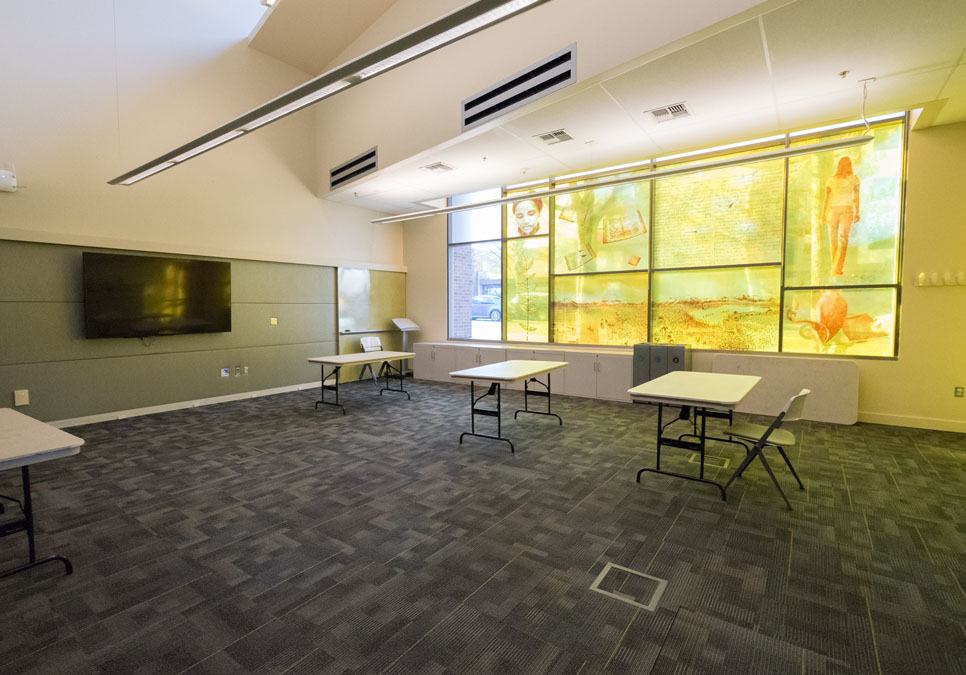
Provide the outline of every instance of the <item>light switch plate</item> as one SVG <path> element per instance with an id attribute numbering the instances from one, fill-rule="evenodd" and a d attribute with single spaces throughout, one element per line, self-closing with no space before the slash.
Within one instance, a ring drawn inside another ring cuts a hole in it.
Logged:
<path id="1" fill-rule="evenodd" d="M 29 405 L 29 390 L 14 390 L 14 406 L 24 406 Z"/>

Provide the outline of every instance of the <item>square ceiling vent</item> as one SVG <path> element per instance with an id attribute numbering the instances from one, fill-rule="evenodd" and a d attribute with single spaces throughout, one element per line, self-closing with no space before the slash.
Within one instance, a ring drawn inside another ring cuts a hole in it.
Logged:
<path id="1" fill-rule="evenodd" d="M 683 102 L 661 107 L 646 111 L 644 113 L 650 121 L 658 123 L 663 123 L 678 119 L 692 115 L 685 102 Z"/>

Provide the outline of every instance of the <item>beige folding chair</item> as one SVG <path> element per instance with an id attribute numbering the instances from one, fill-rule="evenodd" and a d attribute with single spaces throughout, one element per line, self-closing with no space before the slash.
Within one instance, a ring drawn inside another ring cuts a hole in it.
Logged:
<path id="1" fill-rule="evenodd" d="M 383 351 L 380 338 L 377 336 L 368 336 L 360 338 L 360 342 L 363 350 L 365 352 Z M 368 369 L 374 382 L 378 384 L 378 379 L 372 367 L 372 364 L 364 364 L 360 372 L 360 379 L 364 374 L 367 368 Z M 379 375 L 382 376 L 382 368 Z"/>
<path id="2" fill-rule="evenodd" d="M 807 389 L 802 389 L 800 393 L 792 396 L 770 425 L 766 426 L 744 422 L 735 422 L 723 433 L 735 442 L 745 446 L 746 456 L 724 486 L 725 492 L 735 479 L 739 477 L 753 460 L 758 457 L 790 510 L 792 507 L 767 461 L 763 450 L 765 446 L 775 447 L 788 466 L 801 489 L 805 489 L 783 448 L 797 444 L 795 436 L 787 430 L 779 428 L 783 423 L 800 419 L 806 397 L 811 391 Z M 744 441 L 750 441 L 755 444 L 750 448 Z"/>

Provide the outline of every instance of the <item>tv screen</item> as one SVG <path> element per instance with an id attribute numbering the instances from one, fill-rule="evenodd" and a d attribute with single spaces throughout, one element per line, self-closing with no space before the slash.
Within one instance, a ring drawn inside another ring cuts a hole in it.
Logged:
<path id="1" fill-rule="evenodd" d="M 231 331 L 231 276 L 230 262 L 160 257 L 83 252 L 85 332 L 87 338 L 138 337 Z"/>

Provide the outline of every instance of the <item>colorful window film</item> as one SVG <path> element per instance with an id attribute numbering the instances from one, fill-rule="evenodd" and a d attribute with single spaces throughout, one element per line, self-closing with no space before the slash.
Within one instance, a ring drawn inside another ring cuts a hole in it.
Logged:
<path id="1" fill-rule="evenodd" d="M 899 122 L 873 128 L 871 134 L 876 138 L 873 142 L 837 151 L 830 151 L 789 158 L 788 200 L 785 285 L 793 287 L 800 286 L 890 284 L 897 280 L 897 252 L 900 210 L 903 127 Z M 819 140 L 866 134 L 864 129 Z"/>
<path id="2" fill-rule="evenodd" d="M 657 180 L 655 186 L 654 269 L 741 264 L 776 263 L 781 261 L 782 214 L 784 187 L 784 160 L 773 160 L 740 166 L 717 169 Z"/>
<path id="3" fill-rule="evenodd" d="M 754 267 L 655 272 L 652 279 L 651 310 L 651 341 L 663 343 L 684 343 L 698 349 L 777 351 L 780 304 L 780 266 Z"/>
<path id="4" fill-rule="evenodd" d="M 510 203 L 505 207 L 506 215 L 506 227 L 505 236 L 509 238 L 538 236 L 546 236 L 550 230 L 550 208 L 548 199 L 534 198 L 530 197 L 525 193 L 521 193 L 518 200 Z"/>
<path id="5" fill-rule="evenodd" d="M 619 345 L 630 345 L 647 341 L 648 274 L 605 274 L 562 276 L 553 278 L 553 314 L 554 318 L 553 341 L 557 343 Z"/>
<path id="6" fill-rule="evenodd" d="M 790 290 L 785 292 L 784 305 L 782 352 L 820 354 L 846 354 L 854 356 L 893 356 L 896 303 L 896 288 L 852 288 L 848 289 L 828 288 L 819 290 Z"/>
<path id="7" fill-rule="evenodd" d="M 505 339 L 513 341 L 548 342 L 549 336 L 549 236 L 536 236 L 508 240 L 504 243 L 506 264 L 505 279 Z"/>
<path id="8" fill-rule="evenodd" d="M 650 182 L 643 181 L 638 183 L 560 195 L 555 198 L 554 221 L 554 274 L 561 274 L 634 270 L 641 271 L 648 269 L 650 198 Z"/>

